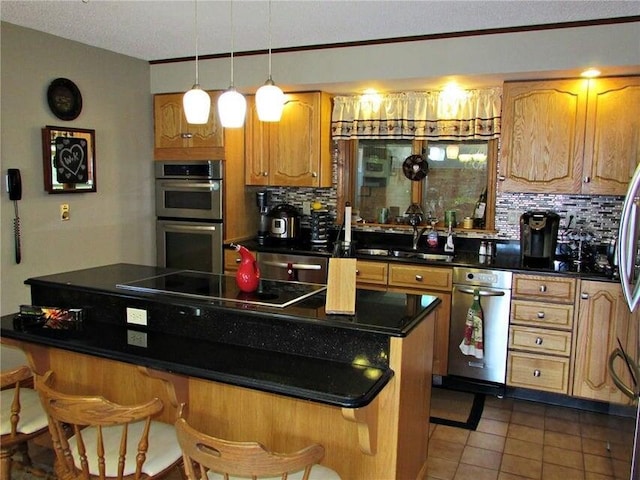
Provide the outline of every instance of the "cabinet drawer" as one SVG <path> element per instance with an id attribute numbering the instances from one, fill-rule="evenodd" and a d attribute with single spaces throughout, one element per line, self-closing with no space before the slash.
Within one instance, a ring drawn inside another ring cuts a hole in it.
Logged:
<path id="1" fill-rule="evenodd" d="M 520 300 L 513 300 L 511 304 L 511 323 L 528 325 L 532 326 L 547 327 L 571 330 L 573 325 L 574 306 L 569 304 L 563 305 L 540 302 L 535 302 Z"/>
<path id="2" fill-rule="evenodd" d="M 386 285 L 387 283 L 388 263 L 384 262 L 376 262 L 357 260 L 356 271 L 356 279 L 357 283 L 361 283 L 382 285 Z"/>
<path id="3" fill-rule="evenodd" d="M 520 387 L 566 394 L 568 394 L 569 358 L 554 357 L 510 351 L 508 356 L 507 373 L 507 383 L 509 386 Z"/>
<path id="4" fill-rule="evenodd" d="M 575 279 L 569 278 L 548 276 L 523 275 L 517 274 L 513 276 L 513 285 L 512 294 L 513 298 L 524 297 L 527 299 L 542 299 L 564 303 L 573 303 L 576 285 Z"/>
<path id="5" fill-rule="evenodd" d="M 542 353 L 566 356 L 570 356 L 571 346 L 571 332 L 557 331 L 535 328 L 531 328 L 516 326 L 510 327 L 509 342 L 509 348 L 513 349 L 526 350 L 531 352 Z"/>
<path id="6" fill-rule="evenodd" d="M 452 268 L 441 268 L 425 266 L 407 265 L 389 265 L 389 279 L 388 283 L 390 287 L 406 287 L 423 289 L 425 288 L 450 291 L 452 288 Z"/>

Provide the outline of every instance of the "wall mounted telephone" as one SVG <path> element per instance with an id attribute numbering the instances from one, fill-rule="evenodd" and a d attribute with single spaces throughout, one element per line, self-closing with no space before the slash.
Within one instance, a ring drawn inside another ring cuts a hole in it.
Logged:
<path id="1" fill-rule="evenodd" d="M 6 182 L 10 200 L 14 200 L 14 210 L 15 214 L 14 223 L 15 257 L 15 261 L 19 264 L 21 260 L 20 223 L 17 201 L 22 198 L 22 185 L 20 171 L 19 169 L 11 168 L 7 170 L 7 177 Z"/>

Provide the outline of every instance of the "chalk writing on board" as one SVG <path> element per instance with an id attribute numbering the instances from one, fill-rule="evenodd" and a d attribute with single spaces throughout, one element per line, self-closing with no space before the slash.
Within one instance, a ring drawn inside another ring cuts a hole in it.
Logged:
<path id="1" fill-rule="evenodd" d="M 56 171 L 56 178 L 58 183 L 69 184 L 82 183 L 86 183 L 88 178 L 87 171 L 88 143 L 85 138 L 61 137 L 55 137 L 55 158 L 54 163 Z"/>

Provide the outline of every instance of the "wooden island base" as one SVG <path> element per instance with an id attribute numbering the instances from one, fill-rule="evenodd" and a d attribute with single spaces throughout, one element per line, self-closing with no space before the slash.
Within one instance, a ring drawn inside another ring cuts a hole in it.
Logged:
<path id="1" fill-rule="evenodd" d="M 366 407 L 356 409 L 340 408 L 324 404 L 196 378 L 177 375 L 122 362 L 6 338 L 1 340 L 24 350 L 30 359 L 33 370 L 40 374 L 50 369 L 56 372 L 57 385 L 69 392 L 99 393 L 118 402 L 133 404 L 157 395 L 166 404 L 161 420 L 171 422 L 175 419 L 178 405 L 183 402 L 187 405 L 186 416 L 190 423 L 206 433 L 234 440 L 256 440 L 276 451 L 293 451 L 317 442 L 325 447 L 326 453 L 322 463 L 338 472 L 344 480 L 381 480 L 425 478 L 428 443 L 434 320 L 435 311 L 405 337 L 391 337 L 389 364 L 395 375 L 377 397 Z"/>

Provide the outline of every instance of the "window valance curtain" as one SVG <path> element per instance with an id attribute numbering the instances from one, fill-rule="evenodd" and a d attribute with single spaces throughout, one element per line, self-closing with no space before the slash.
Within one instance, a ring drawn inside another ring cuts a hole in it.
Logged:
<path id="1" fill-rule="evenodd" d="M 452 95 L 447 91 L 407 92 L 381 95 L 335 96 L 332 116 L 332 138 L 337 139 L 415 139 L 455 141 L 470 140 L 486 140 L 499 138 L 502 88 L 464 90 L 458 95 Z"/>

